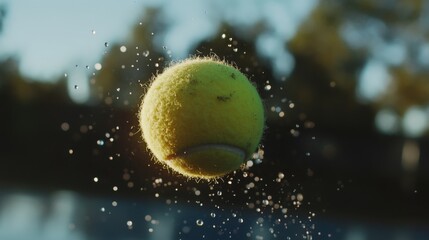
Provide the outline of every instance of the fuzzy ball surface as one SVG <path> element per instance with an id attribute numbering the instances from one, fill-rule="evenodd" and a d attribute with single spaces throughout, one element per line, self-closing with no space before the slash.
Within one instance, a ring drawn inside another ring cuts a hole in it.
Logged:
<path id="1" fill-rule="evenodd" d="M 219 177 L 238 169 L 252 154 L 257 148 L 262 136 L 264 127 L 264 110 L 262 101 L 256 89 L 243 73 L 232 66 L 221 61 L 208 58 L 193 58 L 176 64 L 168 68 L 154 79 L 142 101 L 139 114 L 139 120 L 144 140 L 158 161 L 169 166 L 173 170 L 188 177 L 209 179 Z"/>

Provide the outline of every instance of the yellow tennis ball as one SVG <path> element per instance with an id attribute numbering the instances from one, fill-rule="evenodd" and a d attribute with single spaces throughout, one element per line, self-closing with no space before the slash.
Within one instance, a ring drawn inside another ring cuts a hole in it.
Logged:
<path id="1" fill-rule="evenodd" d="M 209 179 L 219 177 L 237 169 L 249 158 L 256 149 L 262 137 L 264 126 L 264 111 L 261 99 L 256 89 L 246 77 L 237 69 L 223 62 L 208 58 L 193 58 L 176 64 L 168 68 L 153 80 L 140 106 L 139 119 L 143 137 L 154 156 L 162 163 L 167 165 L 177 172 L 189 177 Z"/>

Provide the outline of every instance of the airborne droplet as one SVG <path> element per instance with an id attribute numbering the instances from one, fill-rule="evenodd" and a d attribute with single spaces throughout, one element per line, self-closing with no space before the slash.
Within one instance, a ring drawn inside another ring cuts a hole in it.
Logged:
<path id="1" fill-rule="evenodd" d="M 197 220 L 196 221 L 196 225 L 199 226 L 203 226 L 204 223 L 203 220 L 199 219 Z"/>

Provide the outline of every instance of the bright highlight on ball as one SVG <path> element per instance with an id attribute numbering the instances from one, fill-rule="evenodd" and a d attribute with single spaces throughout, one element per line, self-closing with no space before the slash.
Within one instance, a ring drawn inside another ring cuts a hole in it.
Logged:
<path id="1" fill-rule="evenodd" d="M 153 80 L 140 106 L 139 119 L 143 137 L 154 156 L 162 163 L 167 165 L 177 172 L 189 177 L 209 179 L 219 177 L 238 169 L 252 154 L 256 149 L 262 137 L 264 126 L 264 111 L 261 99 L 256 89 L 246 77 L 240 71 L 224 62 L 209 58 L 193 58 L 176 64 L 168 68 Z"/>

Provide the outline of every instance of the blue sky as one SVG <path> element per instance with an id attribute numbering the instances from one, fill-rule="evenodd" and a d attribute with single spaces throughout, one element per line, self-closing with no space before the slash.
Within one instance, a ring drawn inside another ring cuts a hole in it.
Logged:
<path id="1" fill-rule="evenodd" d="M 266 46 L 273 43 L 275 48 L 283 46 L 283 42 L 293 37 L 299 25 L 317 4 L 316 0 L 302 1 L 298 0 L 284 1 L 273 0 L 267 1 L 244 0 L 230 1 L 197 1 L 193 0 L 175 1 L 100 1 L 77 0 L 71 1 L 45 0 L 41 1 L 10 0 L 0 0 L 0 4 L 6 3 L 7 14 L 2 35 L 0 35 L 0 58 L 11 56 L 18 56 L 22 73 L 28 77 L 48 80 L 73 70 L 76 65 L 93 67 L 99 61 L 106 50 L 104 43 L 123 42 L 129 36 L 132 25 L 138 22 L 147 6 L 161 6 L 161 16 L 169 23 L 164 31 L 158 34 L 157 43 L 172 50 L 173 58 L 184 58 L 199 41 L 216 33 L 218 27 L 222 21 L 227 21 L 232 25 L 245 31 L 250 29 L 258 21 L 265 20 L 269 26 L 269 32 L 265 33 L 258 41 L 261 53 L 274 61 L 288 60 L 290 66 L 278 63 L 273 65 L 279 65 L 276 71 L 280 74 L 286 74 L 292 69 L 292 60 L 286 49 L 278 51 L 267 51 Z"/>
<path id="2" fill-rule="evenodd" d="M 31 78 L 35 78 L 49 80 L 75 68 L 75 65 L 92 66 L 101 58 L 105 48 L 104 43 L 121 41 L 127 38 L 130 28 L 136 21 L 138 16 L 142 11 L 142 4 L 135 1 L 90 1 L 84 0 L 62 1 L 50 0 L 34 1 L 16 0 L 10 1 L 0 0 L 0 4 L 5 2 L 7 11 L 3 31 L 0 36 L 0 58 L 11 56 L 17 56 L 20 62 L 20 69 L 23 74 Z"/>

